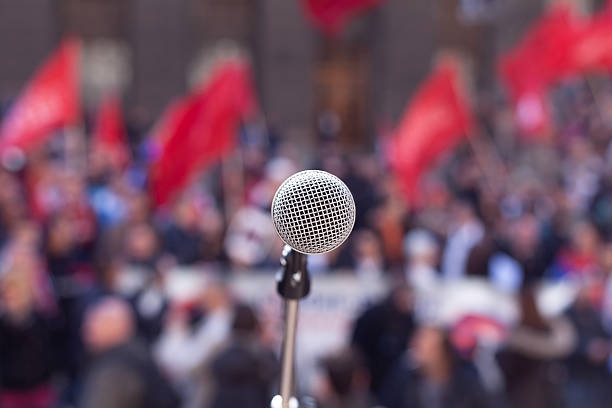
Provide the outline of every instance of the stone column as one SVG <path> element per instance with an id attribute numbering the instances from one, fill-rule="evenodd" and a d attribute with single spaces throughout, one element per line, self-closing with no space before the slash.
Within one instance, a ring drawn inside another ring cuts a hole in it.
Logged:
<path id="1" fill-rule="evenodd" d="M 128 29 L 130 30 L 129 39 L 133 52 L 133 81 L 129 99 L 132 105 L 144 110 L 149 119 L 157 118 L 165 106 L 174 98 L 182 94 L 185 90 L 189 32 L 187 25 L 187 0 L 132 0 Z"/>
<path id="2" fill-rule="evenodd" d="M 260 85 L 260 97 L 270 125 L 279 129 L 286 138 L 308 142 L 312 138 L 313 106 L 313 84 L 314 54 L 316 34 L 304 17 L 298 0 L 259 0 L 256 28 L 257 40 L 256 50 L 259 70 L 258 77 Z"/>
<path id="3" fill-rule="evenodd" d="M 429 72 L 435 50 L 434 1 L 417 1 L 391 0 L 383 4 L 379 12 L 379 41 L 374 45 L 372 65 L 373 85 L 373 97 L 376 102 L 372 104 L 375 118 L 386 118 L 395 124 L 407 102 L 417 87 Z"/>
<path id="4" fill-rule="evenodd" d="M 0 0 L 0 103 L 4 102 L 15 97 L 22 88 L 28 79 L 49 54 L 59 39 L 59 32 L 57 26 L 57 16 L 56 1 L 50 0 Z"/>

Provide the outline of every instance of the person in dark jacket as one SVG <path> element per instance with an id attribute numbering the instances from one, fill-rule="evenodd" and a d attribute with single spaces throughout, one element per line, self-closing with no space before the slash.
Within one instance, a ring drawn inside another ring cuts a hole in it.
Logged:
<path id="1" fill-rule="evenodd" d="M 84 342 L 92 356 L 91 364 L 88 369 L 79 407 L 85 408 L 178 408 L 180 403 L 176 394 L 162 376 L 151 358 L 145 345 L 134 338 L 134 324 L 131 310 L 126 302 L 110 297 L 99 301 L 87 311 L 83 327 Z"/>
<path id="2" fill-rule="evenodd" d="M 214 383 L 214 390 L 210 408 L 259 408 L 269 406 L 272 396 L 272 382 L 277 376 L 279 369 L 279 364 L 273 352 L 265 347 L 260 340 L 260 324 L 254 312 L 248 305 L 238 305 L 235 309 L 235 313 L 230 341 L 227 347 L 221 350 L 213 360 L 211 366 L 211 372 Z"/>
<path id="3" fill-rule="evenodd" d="M 318 397 L 319 408 L 368 408 L 376 406 L 373 400 L 369 394 L 369 387 L 370 377 L 359 353 L 352 349 L 347 349 L 330 355 L 323 359 L 322 364 L 325 374 L 325 385 Z"/>
<path id="4" fill-rule="evenodd" d="M 204 235 L 199 226 L 198 217 L 193 207 L 186 198 L 179 200 L 175 207 L 173 221 L 165 231 L 163 235 L 164 246 L 166 251 L 175 257 L 177 263 L 181 265 L 190 265 L 202 261 L 204 257 L 205 242 Z"/>
<path id="5" fill-rule="evenodd" d="M 600 306 L 601 302 L 598 295 L 599 289 L 597 282 L 588 282 L 579 292 L 574 304 L 567 312 L 567 316 L 576 328 L 577 338 L 576 348 L 567 360 L 568 374 L 568 381 L 563 387 L 567 408 L 575 408 L 589 407 L 596 408 L 609 406 L 612 396 L 610 389 L 612 379 L 608 366 L 609 359 L 612 354 L 612 340 L 603 326 Z"/>
<path id="6" fill-rule="evenodd" d="M 531 284 L 523 288 L 520 297 L 521 316 L 519 324 L 510 329 L 504 347 L 498 352 L 497 359 L 504 376 L 509 408 L 555 408 L 563 405 L 562 398 L 562 392 L 559 375 L 554 375 L 561 370 L 560 361 L 570 355 L 575 346 L 576 334 L 574 327 L 568 319 L 562 316 L 550 318 L 544 317 L 538 309 L 535 296 L 535 286 Z"/>
<path id="7" fill-rule="evenodd" d="M 57 394 L 51 384 L 51 378 L 55 368 L 57 367 L 54 350 L 57 340 L 58 319 L 35 308 L 33 288 L 24 270 L 16 270 L 4 274 L 1 279 L 0 350 L 0 408 L 53 408 L 57 401 Z"/>
<path id="8" fill-rule="evenodd" d="M 414 329 L 414 323 L 412 301 L 412 291 L 406 286 L 400 286 L 392 291 L 388 298 L 366 310 L 356 321 L 352 336 L 352 345 L 364 356 L 366 365 L 371 375 L 371 390 L 375 395 L 378 391 L 382 380 L 391 368 L 405 351 Z"/>
<path id="9" fill-rule="evenodd" d="M 445 332 L 441 328 L 425 326 L 419 329 L 416 333 L 410 355 L 399 361 L 384 381 L 380 394 L 380 399 L 383 406 L 387 408 L 481 408 L 489 406 L 489 398 L 482 385 L 475 369 L 466 362 L 461 361 L 457 358 Z"/>

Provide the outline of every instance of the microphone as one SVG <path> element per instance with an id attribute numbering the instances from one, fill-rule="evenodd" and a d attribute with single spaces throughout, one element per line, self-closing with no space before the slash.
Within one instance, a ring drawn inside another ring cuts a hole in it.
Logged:
<path id="1" fill-rule="evenodd" d="M 337 177 L 324 171 L 316 170 L 307 170 L 296 173 L 285 180 L 276 191 L 271 206 L 271 215 L 274 226 L 280 238 L 286 244 L 281 259 L 281 269 L 277 277 L 277 290 L 280 296 L 285 299 L 285 330 L 282 350 L 280 384 L 280 394 L 272 399 L 271 408 L 297 408 L 298 404 L 294 396 L 294 381 L 295 347 L 298 307 L 298 301 L 308 295 L 310 288 L 310 280 L 307 268 L 306 255 L 324 253 L 336 249 L 347 239 L 353 228 L 355 220 L 355 205 L 353 197 L 347 186 Z"/>
<path id="2" fill-rule="evenodd" d="M 347 186 L 337 177 L 327 172 L 318 170 L 305 170 L 292 175 L 283 182 L 277 190 L 272 201 L 271 214 L 275 228 L 282 241 L 297 251 L 306 254 L 315 254 L 328 252 L 337 248 L 347 239 L 353 228 L 355 220 L 355 205 L 353 197 Z"/>

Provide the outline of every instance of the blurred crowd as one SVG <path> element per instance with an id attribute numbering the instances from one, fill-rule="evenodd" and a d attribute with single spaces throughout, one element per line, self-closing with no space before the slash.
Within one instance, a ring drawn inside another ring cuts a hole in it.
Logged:
<path id="1" fill-rule="evenodd" d="M 134 161 L 126 171 L 116 170 L 102 154 L 86 154 L 75 135 L 59 135 L 58 141 L 28 157 L 3 157 L 0 172 L 0 406 L 4 408 L 266 407 L 278 388 L 280 332 L 254 305 L 247 304 L 229 289 L 234 276 L 277 269 L 282 246 L 269 221 L 269 207 L 275 190 L 286 177 L 303 168 L 320 168 L 341 177 L 352 191 L 357 207 L 355 230 L 347 243 L 334 252 L 309 258 L 311 274 L 352 274 L 366 282 L 385 279 L 390 293 L 355 316 L 343 350 L 331 350 L 319 363 L 319 375 L 309 388 L 298 390 L 305 406 L 325 408 L 488 407 L 604 407 L 612 398 L 612 173 L 612 83 L 602 77 L 562 84 L 552 95 L 556 127 L 534 139 L 518 136 L 510 107 L 496 94 L 478 95 L 479 134 L 444 158 L 421 178 L 421 194 L 409 203 L 377 150 L 338 145 L 326 117 L 319 121 L 319 143 L 310 156 L 260 124 L 244 126 L 238 151 L 198 179 L 166 208 L 152 208 L 147 191 L 146 167 L 152 153 L 142 124 L 129 126 Z M 441 319 L 439 305 L 452 285 L 475 279 L 501 298 L 512 299 L 518 310 L 515 319 L 469 319 L 467 335 L 460 320 Z M 200 272 L 206 283 L 185 297 L 168 290 L 168 282 L 186 268 Z M 572 289 L 564 291 L 557 311 L 544 310 L 538 294 L 543 282 L 562 282 Z"/>

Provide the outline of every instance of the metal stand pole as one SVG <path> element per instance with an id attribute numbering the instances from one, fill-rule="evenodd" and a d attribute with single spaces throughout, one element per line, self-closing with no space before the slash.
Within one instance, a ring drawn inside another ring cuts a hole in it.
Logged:
<path id="1" fill-rule="evenodd" d="M 285 320 L 282 354 L 280 386 L 280 396 L 281 408 L 297 408 L 290 404 L 294 396 L 295 377 L 294 373 L 295 363 L 295 348 L 299 300 L 307 296 L 310 290 L 310 280 L 306 266 L 306 255 L 298 252 L 285 245 L 281 259 L 281 269 L 277 276 L 277 290 L 280 296 L 285 299 L 285 305 L 284 322 Z M 278 408 L 278 396 L 273 399 L 271 407 Z"/>
<path id="2" fill-rule="evenodd" d="M 293 395 L 294 383 L 295 346 L 295 342 L 297 325 L 297 317 L 299 304 L 299 300 L 285 300 L 285 331 L 283 344 L 281 373 L 280 392 L 282 400 L 282 408 L 289 408 L 289 401 Z"/>

